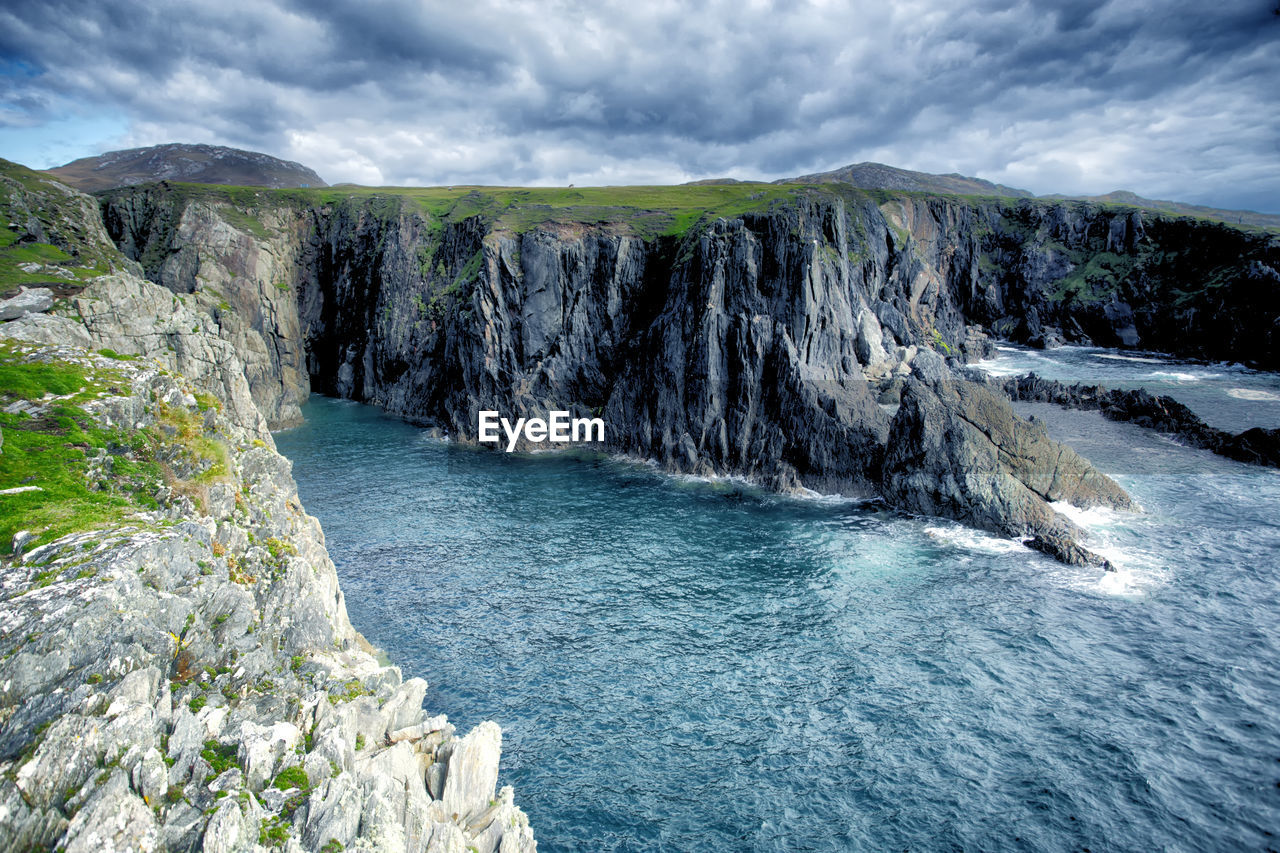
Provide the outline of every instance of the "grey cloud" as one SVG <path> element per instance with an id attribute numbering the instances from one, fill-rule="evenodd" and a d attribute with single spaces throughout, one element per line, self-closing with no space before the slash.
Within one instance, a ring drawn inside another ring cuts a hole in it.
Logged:
<path id="1" fill-rule="evenodd" d="M 181 138 L 258 148 L 310 164 L 329 180 L 514 183 L 677 180 L 720 174 L 774 178 L 877 157 L 908 168 L 969 173 L 1043 192 L 1101 192 L 1120 187 L 1196 201 L 1277 209 L 1276 142 L 1280 137 L 1280 99 L 1271 80 L 1280 64 L 1280 20 L 1265 2 L 977 0 L 858 4 L 477 2 L 230 0 L 168 4 L 57 0 L 39 4 L 0 3 L 0 121 L 39 123 L 67 104 L 95 103 L 124 114 L 133 126 L 126 140 L 85 140 L 100 149 Z M 35 73 L 6 73 L 19 65 Z"/>

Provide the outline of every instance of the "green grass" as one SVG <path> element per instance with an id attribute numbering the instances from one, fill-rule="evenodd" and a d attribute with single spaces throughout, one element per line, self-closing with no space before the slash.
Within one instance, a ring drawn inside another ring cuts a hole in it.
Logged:
<path id="1" fill-rule="evenodd" d="M 0 293 L 12 292 L 20 285 L 48 285 L 72 288 L 92 278 L 109 272 L 123 260 L 111 243 L 94 241 L 91 235 L 100 233 L 83 220 L 94 214 L 91 206 L 87 212 L 77 197 L 68 195 L 50 185 L 48 177 L 0 158 Z M 68 278 L 43 271 L 27 272 L 18 267 L 25 262 L 60 267 L 74 277 Z M 39 220 L 40 228 L 28 233 L 25 225 L 31 213 Z M 8 227 L 11 222 L 25 224 L 15 227 Z"/>
<path id="2" fill-rule="evenodd" d="M 102 428 L 81 406 L 102 392 L 123 394 L 123 375 L 113 368 L 44 359 L 39 351 L 0 341 L 0 409 L 18 400 L 40 402 L 42 409 L 38 414 L 0 412 L 4 440 L 0 460 L 0 489 L 37 485 L 40 490 L 0 496 L 0 554 L 10 554 L 14 534 L 25 529 L 37 535 L 27 549 L 50 542 L 68 533 L 114 525 L 141 511 L 159 507 L 155 495 L 163 484 L 200 502 L 204 487 L 227 476 L 229 450 L 221 440 L 204 432 L 202 418 L 197 412 L 160 405 L 157 410 L 158 427 L 134 431 Z M 111 463 L 90 479 L 90 459 L 105 451 Z"/>
<path id="3" fill-rule="evenodd" d="M 646 239 L 682 235 L 699 221 L 766 211 L 779 204 L 788 204 L 804 196 L 848 191 L 853 188 L 763 184 L 541 188 L 459 186 L 451 187 L 355 187 L 275 190 L 200 184 L 172 184 L 170 191 L 179 204 L 196 199 L 218 204 L 230 224 L 261 237 L 268 233 L 258 216 L 268 208 L 304 209 L 355 203 L 365 212 L 383 220 L 414 211 L 424 214 L 433 225 L 480 216 L 495 229 L 520 233 L 536 227 L 552 225 L 613 227 Z"/>
<path id="4" fill-rule="evenodd" d="M 310 782 L 303 768 L 295 765 L 281 771 L 275 778 L 272 785 L 279 790 L 284 791 L 295 788 L 305 791 L 310 790 Z"/>
<path id="5" fill-rule="evenodd" d="M 201 756 L 210 766 L 215 777 L 232 768 L 237 766 L 237 748 L 235 744 L 224 745 L 213 739 L 204 741 L 204 747 L 201 752 Z"/>
<path id="6" fill-rule="evenodd" d="M 41 490 L 0 496 L 0 553 L 8 554 L 17 531 L 28 530 L 37 534 L 29 549 L 74 531 L 98 528 L 118 522 L 143 507 L 135 492 L 153 490 L 158 483 L 158 468 L 135 464 L 118 466 L 107 482 L 89 483 L 87 451 L 94 452 L 101 448 L 120 453 L 124 436 L 118 431 L 99 428 L 77 403 L 110 386 L 114 378 L 104 372 L 91 373 L 76 364 L 28 362 L 17 348 L 6 342 L 0 346 L 0 406 L 18 399 L 39 400 L 47 394 L 70 397 L 50 405 L 42 416 L 0 413 L 0 427 L 4 434 L 3 452 L 0 456 L 0 490 L 26 485 L 38 486 Z"/>

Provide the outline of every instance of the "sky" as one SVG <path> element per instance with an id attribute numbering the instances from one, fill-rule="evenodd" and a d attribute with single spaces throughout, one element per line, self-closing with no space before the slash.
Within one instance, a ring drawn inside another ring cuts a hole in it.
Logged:
<path id="1" fill-rule="evenodd" d="M 680 182 L 711 177 L 772 180 L 870 160 L 922 171 L 971 175 L 1040 193 L 1096 194 L 1124 188 L 1149 197 L 1280 213 L 1280 0 L 1065 0 L 880 0 L 876 2 L 806 2 L 630 0 L 589 2 L 348 0 L 0 0 L 0 156 L 40 169 L 111 150 L 170 142 L 204 142 L 261 151 L 310 166 L 328 181 L 383 185 L 595 185 Z"/>

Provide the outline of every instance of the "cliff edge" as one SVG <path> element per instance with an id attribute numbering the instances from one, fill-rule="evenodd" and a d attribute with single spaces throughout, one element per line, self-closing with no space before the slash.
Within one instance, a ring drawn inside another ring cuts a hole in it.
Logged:
<path id="1" fill-rule="evenodd" d="M 220 338 L 215 320 L 171 292 L 125 271 L 92 279 L 44 313 L 27 313 L 0 326 L 0 528 L 5 552 L 0 569 L 0 845 L 3 849 L 248 851 L 252 850 L 533 851 L 537 844 L 510 787 L 497 788 L 501 733 L 490 721 L 461 736 L 443 716 L 427 715 L 422 706 L 428 684 L 383 664 L 350 623 L 319 524 L 301 508 L 288 461 L 277 453 L 233 343 Z"/>

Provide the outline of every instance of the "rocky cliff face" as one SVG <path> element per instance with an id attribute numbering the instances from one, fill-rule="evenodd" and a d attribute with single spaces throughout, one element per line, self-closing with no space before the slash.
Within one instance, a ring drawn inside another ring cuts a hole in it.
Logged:
<path id="1" fill-rule="evenodd" d="M 423 712 L 426 683 L 382 664 L 350 624 L 319 525 L 300 506 L 288 462 L 276 452 L 233 342 L 220 337 L 218 320 L 183 297 L 127 273 L 96 280 L 51 315 L 31 315 L 0 325 L 0 362 L 6 374 L 0 466 L 5 481 L 3 522 L 32 524 L 15 535 L 0 580 L 0 848 L 79 851 L 210 850 L 532 851 L 536 844 L 510 788 L 496 789 L 501 735 L 491 722 L 460 737 L 446 719 Z"/>
<path id="2" fill-rule="evenodd" d="M 990 351 L 990 332 L 1048 346 L 1065 339 L 1270 363 L 1274 359 L 1280 255 L 1276 236 L 1083 203 L 977 200 L 859 191 L 835 185 L 796 191 L 786 199 L 659 236 L 584 212 L 581 221 L 466 191 L 443 213 L 408 194 L 307 196 L 259 194 L 237 200 L 162 188 L 110 195 L 103 204 L 109 229 L 126 252 L 171 289 L 249 306 L 267 297 L 268 313 L 214 311 L 228 339 L 247 326 L 264 341 L 248 358 L 263 378 L 254 394 L 269 412 L 306 390 L 305 372 L 318 390 L 368 402 L 472 441 L 481 408 L 534 416 L 555 408 L 606 417 L 608 449 L 658 461 L 673 472 L 747 476 L 779 490 L 812 489 L 881 496 L 907 510 L 948 515 L 1005 535 L 1044 536 L 1059 557 L 1080 557 L 1066 542 L 1081 532 L 1047 505 L 1055 499 L 1127 505 L 1116 486 L 1041 434 L 1033 438 L 1008 408 L 976 402 L 949 368 Z M 1034 475 L 1015 466 L 994 435 L 1006 436 L 1036 458 Z M 987 456 L 1000 462 L 989 481 L 979 483 L 964 475 L 964 466 Z M 1096 485 L 1058 498 L 1034 484 L 1042 479 Z M 946 435 L 935 456 L 919 453 L 918 439 Z M 924 484 L 949 477 L 957 487 L 950 496 Z M 267 284 L 263 269 L 285 276 L 281 288 Z"/>

